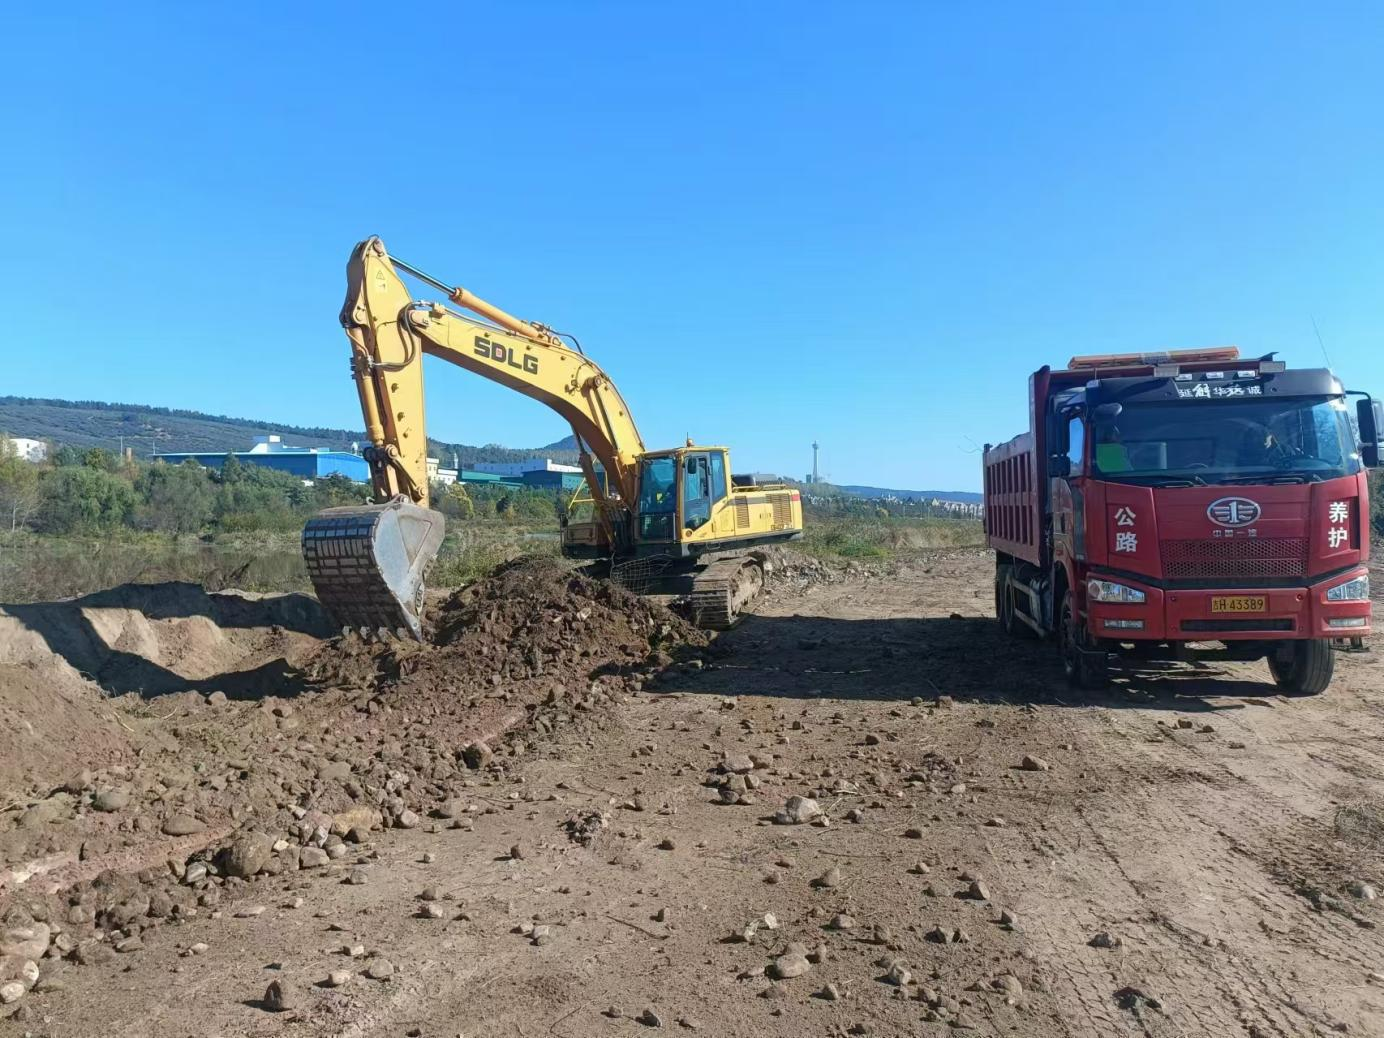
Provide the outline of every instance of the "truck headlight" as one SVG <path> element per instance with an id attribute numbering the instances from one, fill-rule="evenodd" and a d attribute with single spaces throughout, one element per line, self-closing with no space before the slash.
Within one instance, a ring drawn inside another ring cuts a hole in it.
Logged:
<path id="1" fill-rule="evenodd" d="M 1146 597 L 1144 592 L 1116 582 L 1094 579 L 1090 579 L 1087 588 L 1089 597 L 1095 601 L 1105 603 L 1145 603 Z"/>
<path id="2" fill-rule="evenodd" d="M 1362 575 L 1331 588 L 1326 593 L 1326 600 L 1334 602 L 1348 602 L 1369 600 L 1370 594 L 1370 584 L 1368 575 Z"/>

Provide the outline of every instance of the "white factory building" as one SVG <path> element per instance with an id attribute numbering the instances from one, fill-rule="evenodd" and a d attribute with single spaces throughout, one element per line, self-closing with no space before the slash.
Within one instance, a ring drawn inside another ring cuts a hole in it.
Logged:
<path id="1" fill-rule="evenodd" d="M 13 456 L 25 461 L 36 463 L 46 460 L 48 452 L 47 444 L 43 441 L 31 438 L 17 437 L 4 437 L 0 447 L 0 453 L 9 456 Z"/>

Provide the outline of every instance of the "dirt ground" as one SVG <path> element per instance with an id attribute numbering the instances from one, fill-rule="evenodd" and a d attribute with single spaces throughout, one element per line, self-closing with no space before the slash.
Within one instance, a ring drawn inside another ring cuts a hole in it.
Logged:
<path id="1" fill-rule="evenodd" d="M 208 679 L 129 715 L 101 750 L 125 776 L 142 818 L 185 809 L 205 828 L 182 838 L 112 823 L 98 854 L 133 854 L 161 910 L 118 875 L 81 875 L 82 860 L 22 877 L 43 843 L 10 843 L 0 903 L 12 936 L 25 922 L 54 934 L 36 987 L 0 1010 L 0 1034 L 47 1036 L 506 1036 L 584 1038 L 666 1031 L 724 1036 L 878 1035 L 1235 1036 L 1384 1035 L 1384 912 L 1370 895 L 1384 884 L 1384 666 L 1375 655 L 1340 656 L 1334 687 L 1316 699 L 1278 697 L 1263 663 L 1147 669 L 1095 697 L 1069 691 L 1050 647 L 1006 640 L 992 618 L 989 556 L 954 550 L 885 573 L 781 582 L 751 618 L 707 648 L 677 649 L 654 609 L 618 630 L 598 589 L 577 588 L 598 629 L 586 640 L 544 635 L 563 623 L 560 600 L 522 618 L 487 591 L 452 611 L 483 634 L 452 633 L 455 688 L 432 657 L 370 656 L 378 684 L 364 695 L 349 669 L 296 644 L 283 657 L 304 686 L 282 717 L 263 705 L 264 642 L 245 661 L 258 677 L 209 707 Z M 18 818 L 53 799 L 31 785 L 10 813 L 13 835 L 65 826 L 85 838 L 112 816 L 87 810 L 93 791 L 69 782 L 67 816 L 21 829 Z M 240 879 L 213 848 L 255 826 L 295 862 Z M 511 739 L 480 743 L 445 699 L 524 716 Z M 140 783 L 141 769 L 216 760 L 180 783 Z M 774 824 L 790 797 L 811 797 L 823 816 L 797 824 Z M 324 753 L 333 773 L 305 773 Z"/>

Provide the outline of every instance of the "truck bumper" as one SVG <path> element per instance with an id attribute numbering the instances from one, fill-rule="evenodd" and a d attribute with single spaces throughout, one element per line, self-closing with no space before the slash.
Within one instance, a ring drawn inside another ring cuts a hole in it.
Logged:
<path id="1" fill-rule="evenodd" d="M 1371 601 L 1329 601 L 1326 596 L 1330 589 L 1368 573 L 1363 566 L 1302 587 L 1270 588 L 1161 589 L 1124 576 L 1090 575 L 1094 578 L 1115 581 L 1145 593 L 1144 603 L 1104 603 L 1088 600 L 1088 630 L 1095 637 L 1121 641 L 1225 641 L 1310 639 L 1358 639 L 1371 634 Z M 1263 611 L 1227 613 L 1213 611 L 1213 598 L 1264 598 Z"/>

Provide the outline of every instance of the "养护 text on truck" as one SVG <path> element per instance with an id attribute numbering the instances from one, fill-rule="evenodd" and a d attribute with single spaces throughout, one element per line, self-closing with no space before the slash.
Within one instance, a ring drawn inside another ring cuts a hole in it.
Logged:
<path id="1" fill-rule="evenodd" d="M 1111 665 L 1126 659 L 1266 658 L 1274 680 L 1285 694 L 1316 694 L 1327 688 L 1333 671 L 1333 649 L 1362 649 L 1370 628 L 1368 468 L 1378 466 L 1384 409 L 1366 393 L 1349 393 L 1328 369 L 1291 369 L 1271 356 L 1246 361 L 1234 347 L 1164 353 L 1075 357 L 1064 371 L 1043 367 L 1030 377 L 1030 431 L 984 451 L 984 518 L 988 545 L 996 551 L 995 602 L 999 622 L 1010 635 L 1051 638 L 1058 644 L 1069 681 L 1082 688 L 1105 684 Z"/>

